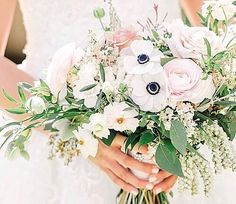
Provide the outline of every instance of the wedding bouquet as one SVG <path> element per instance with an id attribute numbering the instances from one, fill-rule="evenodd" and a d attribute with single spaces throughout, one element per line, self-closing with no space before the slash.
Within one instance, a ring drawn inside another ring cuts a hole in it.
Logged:
<path id="1" fill-rule="evenodd" d="M 5 140 L 1 147 L 7 144 L 7 156 L 12 157 L 18 153 L 28 159 L 29 155 L 26 150 L 25 145 L 29 139 L 33 129 L 41 126 L 52 133 L 49 139 L 49 144 L 51 148 L 50 157 L 59 156 L 65 158 L 66 165 L 75 157 L 80 156 L 87 157 L 96 155 L 99 140 L 110 146 L 118 131 L 127 137 L 123 150 L 141 160 L 145 158 L 157 164 L 161 168 L 179 177 L 179 190 L 184 191 L 190 191 L 193 195 L 198 193 L 202 182 L 204 191 L 207 196 L 211 188 L 214 174 L 220 173 L 222 169 L 229 169 L 236 170 L 236 158 L 232 145 L 236 130 L 236 77 L 235 72 L 236 44 L 233 21 L 236 7 L 233 1 L 227 1 L 206 1 L 201 16 L 203 27 L 189 27 L 180 20 L 176 20 L 169 24 L 164 21 L 158 22 L 158 5 L 154 6 L 156 19 L 152 20 L 148 18 L 147 22 L 143 24 L 139 22 L 142 29 L 138 32 L 132 27 L 123 27 L 114 9 L 110 3 L 110 25 L 104 25 L 103 18 L 106 12 L 101 8 L 94 10 L 94 15 L 100 22 L 104 30 L 103 35 L 98 37 L 93 31 L 89 31 L 88 45 L 83 49 L 72 43 L 65 46 L 58 51 L 53 58 L 48 70 L 46 81 L 41 80 L 33 86 L 26 83 L 20 83 L 18 87 L 20 102 L 10 96 L 4 91 L 5 96 L 18 107 L 6 110 L 14 114 L 26 114 L 27 118 L 23 121 L 7 123 L 0 130 L 4 132 Z M 119 204 L 168 203 L 167 195 L 163 193 L 156 195 L 151 191 L 140 189 L 139 194 L 135 195 L 121 191 L 117 198 Z M 132 151 L 135 145 L 147 145 L 149 150 L 148 155 L 136 155 Z M 201 150 L 204 145 L 211 151 L 211 162 L 207 160 Z M 31 97 L 27 100 L 24 91 L 29 91 Z"/>

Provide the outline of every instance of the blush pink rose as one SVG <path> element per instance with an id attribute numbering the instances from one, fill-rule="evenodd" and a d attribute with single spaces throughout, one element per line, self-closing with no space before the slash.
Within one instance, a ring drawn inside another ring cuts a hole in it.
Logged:
<path id="1" fill-rule="evenodd" d="M 84 52 L 81 48 L 77 48 L 75 43 L 71 43 L 64 46 L 57 51 L 53 57 L 48 69 L 46 81 L 53 95 L 56 96 L 60 93 L 59 98 L 62 99 L 66 96 L 67 80 L 67 76 L 69 72 L 72 67 L 77 61 L 81 60 L 84 54 Z"/>
<path id="2" fill-rule="evenodd" d="M 173 101 L 189 101 L 193 103 L 198 103 L 202 102 L 205 98 L 212 98 L 213 95 L 215 91 L 215 87 L 213 83 L 212 77 L 209 75 L 207 79 L 203 79 L 203 73 L 201 68 L 193 61 L 189 59 L 175 59 L 171 61 L 164 65 L 164 69 L 167 75 L 170 94 L 170 99 Z"/>
<path id="3" fill-rule="evenodd" d="M 121 28 L 120 30 L 116 31 L 113 35 L 113 41 L 114 41 L 116 46 L 119 47 L 120 50 L 124 48 L 129 46 L 134 40 L 138 39 L 137 32 L 132 29 Z"/>

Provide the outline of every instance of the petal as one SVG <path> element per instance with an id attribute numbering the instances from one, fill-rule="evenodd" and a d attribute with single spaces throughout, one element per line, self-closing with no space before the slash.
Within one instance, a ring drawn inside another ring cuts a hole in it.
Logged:
<path id="1" fill-rule="evenodd" d="M 133 100 L 137 105 L 141 106 L 147 103 L 148 99 L 149 99 L 149 95 L 144 95 L 146 96 L 139 97 L 135 96 L 131 96 L 131 97 Z"/>
<path id="2" fill-rule="evenodd" d="M 147 102 L 141 106 L 140 107 L 141 110 L 146 111 L 152 111 L 154 107 L 154 101 L 152 96 L 146 97 L 149 98 L 145 101 Z"/>
<path id="3" fill-rule="evenodd" d="M 141 54 L 145 54 L 150 56 L 153 50 L 153 46 L 152 42 L 148 41 L 140 40 L 136 40 L 131 44 L 131 48 L 136 57 Z"/>
<path id="4" fill-rule="evenodd" d="M 145 82 L 141 80 L 136 79 L 132 81 L 131 84 L 131 88 L 133 89 L 132 91 L 132 95 L 135 96 L 145 96 L 147 93 L 146 88 L 146 84 Z"/>
<path id="5" fill-rule="evenodd" d="M 91 108 L 95 107 L 97 100 L 97 96 L 92 96 L 90 97 L 89 97 L 84 100 L 84 104 L 87 108 Z"/>

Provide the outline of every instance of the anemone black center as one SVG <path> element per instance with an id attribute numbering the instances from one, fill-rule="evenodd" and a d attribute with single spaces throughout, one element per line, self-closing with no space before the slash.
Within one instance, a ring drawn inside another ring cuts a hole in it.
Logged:
<path id="1" fill-rule="evenodd" d="M 144 54 L 141 54 L 139 55 L 137 60 L 139 64 L 144 64 L 150 61 L 150 59 L 148 55 Z"/>
<path id="2" fill-rule="evenodd" d="M 151 82 L 146 86 L 146 90 L 147 90 L 149 94 L 153 95 L 157 95 L 160 91 L 160 85 L 156 82 Z"/>

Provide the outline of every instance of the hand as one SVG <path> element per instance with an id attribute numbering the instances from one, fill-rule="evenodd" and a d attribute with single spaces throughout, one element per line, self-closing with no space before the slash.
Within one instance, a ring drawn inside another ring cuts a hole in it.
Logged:
<path id="1" fill-rule="evenodd" d="M 137 188 L 144 188 L 149 185 L 149 181 L 140 179 L 133 175 L 128 169 L 133 169 L 141 171 L 146 173 L 149 175 L 158 171 L 156 166 L 152 164 L 143 163 L 136 160 L 130 156 L 121 151 L 121 148 L 125 141 L 126 137 L 122 136 L 123 135 L 118 134 L 110 147 L 107 146 L 101 142 L 99 142 L 98 152 L 95 158 L 91 157 L 90 156 L 90 160 L 103 170 L 110 178 L 113 182 L 126 191 L 135 194 L 139 193 L 138 192 Z M 139 149 L 137 147 L 133 150 L 144 154 L 147 153 L 147 148 L 143 147 Z"/>
<path id="2" fill-rule="evenodd" d="M 177 176 L 171 174 L 165 171 L 161 170 L 156 174 L 152 174 L 149 178 L 149 182 L 152 183 L 153 183 L 153 190 L 154 194 L 158 194 L 162 192 L 169 192 L 175 184 L 177 180 Z"/>

